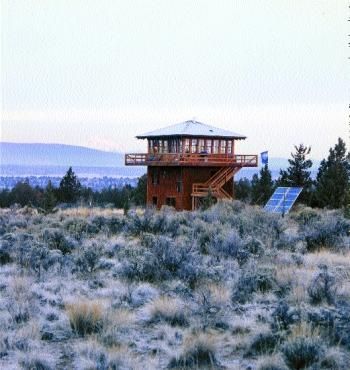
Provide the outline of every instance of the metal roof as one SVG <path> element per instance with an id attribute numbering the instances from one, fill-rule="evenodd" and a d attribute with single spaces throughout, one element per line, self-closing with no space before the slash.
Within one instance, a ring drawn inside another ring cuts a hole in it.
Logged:
<path id="1" fill-rule="evenodd" d="M 139 139 L 142 139 L 155 137 L 174 136 L 178 136 L 209 137 L 221 137 L 239 139 L 246 139 L 246 136 L 233 132 L 219 128 L 214 127 L 194 120 L 190 120 L 183 122 L 168 126 L 164 128 L 148 132 L 141 135 L 135 136 Z"/>

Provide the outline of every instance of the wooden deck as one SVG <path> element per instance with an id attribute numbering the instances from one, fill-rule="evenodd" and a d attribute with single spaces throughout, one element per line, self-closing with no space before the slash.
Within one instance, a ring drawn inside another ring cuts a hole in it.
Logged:
<path id="1" fill-rule="evenodd" d="M 125 165 L 142 166 L 140 165 L 151 166 L 192 166 L 196 167 L 199 166 L 203 167 L 207 166 L 214 167 L 212 166 L 225 167 L 258 167 L 258 155 L 244 155 L 222 154 L 182 154 L 178 153 L 160 154 L 134 153 L 125 155 Z"/>

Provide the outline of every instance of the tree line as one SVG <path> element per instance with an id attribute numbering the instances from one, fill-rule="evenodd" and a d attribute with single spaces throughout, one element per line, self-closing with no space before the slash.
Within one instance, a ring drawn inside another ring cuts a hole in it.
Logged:
<path id="1" fill-rule="evenodd" d="M 297 187 L 303 187 L 303 191 L 299 197 L 298 201 L 312 207 L 327 208 L 335 209 L 342 208 L 348 208 L 350 200 L 350 155 L 347 151 L 345 143 L 340 137 L 334 147 L 330 148 L 328 157 L 322 160 L 318 169 L 316 179 L 312 180 L 310 169 L 312 166 L 312 161 L 308 158 L 311 152 L 311 148 L 302 144 L 295 146 L 295 152 L 291 153 L 291 157 L 288 161 L 290 166 L 285 170 L 281 170 L 277 180 L 273 182 L 271 172 L 267 165 L 261 168 L 259 174 L 255 174 L 250 182 L 248 179 L 242 179 L 235 183 L 235 194 L 237 199 L 254 204 L 265 204 L 278 186 Z"/>
<path id="2" fill-rule="evenodd" d="M 129 185 L 119 188 L 110 187 L 99 191 L 93 191 L 91 188 L 82 186 L 78 178 L 70 166 L 67 172 L 61 180 L 58 188 L 54 187 L 50 180 L 45 188 L 31 186 L 28 180 L 18 182 L 11 190 L 5 189 L 0 192 L 0 207 L 4 208 L 16 204 L 23 206 L 29 205 L 34 207 L 38 207 L 48 212 L 52 211 L 58 204 L 77 204 L 79 203 L 92 206 L 104 206 L 109 204 L 117 208 L 129 209 L 130 205 L 143 206 L 146 204 L 146 186 L 147 182 L 146 175 L 139 178 L 137 186 L 133 187 Z"/>
<path id="3" fill-rule="evenodd" d="M 325 207 L 334 209 L 343 208 L 349 209 L 350 197 L 350 155 L 347 151 L 345 143 L 340 137 L 334 147 L 330 148 L 328 157 L 322 160 L 315 180 L 312 179 L 310 170 L 313 162 L 309 159 L 311 148 L 302 144 L 295 146 L 295 151 L 289 160 L 289 167 L 285 170 L 281 170 L 279 177 L 276 181 L 272 181 L 272 174 L 267 165 L 261 168 L 259 174 L 255 174 L 251 180 L 242 179 L 235 183 L 235 198 L 251 204 L 264 205 L 278 186 L 290 186 L 303 187 L 303 191 L 299 197 L 298 201 L 312 207 L 324 208 Z M 92 206 L 104 206 L 108 204 L 126 210 L 132 205 L 141 206 L 146 205 L 147 179 L 146 175 L 140 177 L 136 188 L 127 185 L 120 189 L 111 187 L 98 191 L 94 191 L 90 188 L 81 185 L 71 166 L 56 189 L 51 182 L 44 188 L 30 186 L 28 181 L 18 182 L 12 190 L 5 189 L 0 192 L 0 207 L 8 207 L 14 204 L 24 206 L 28 205 L 41 208 L 48 212 L 52 211 L 58 204 L 75 204 L 79 203 Z"/>

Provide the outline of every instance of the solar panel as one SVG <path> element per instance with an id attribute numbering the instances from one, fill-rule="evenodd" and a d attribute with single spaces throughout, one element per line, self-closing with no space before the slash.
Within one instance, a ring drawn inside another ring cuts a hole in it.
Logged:
<path id="1" fill-rule="evenodd" d="M 290 210 L 294 204 L 301 192 L 303 188 L 301 187 L 278 187 L 273 194 L 270 199 L 267 203 L 264 208 L 267 212 L 276 213 L 287 214 Z"/>

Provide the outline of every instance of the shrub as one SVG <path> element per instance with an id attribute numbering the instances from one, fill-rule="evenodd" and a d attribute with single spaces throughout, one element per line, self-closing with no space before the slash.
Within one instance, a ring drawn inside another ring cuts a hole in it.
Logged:
<path id="1" fill-rule="evenodd" d="M 332 212 L 325 215 L 319 220 L 316 221 L 309 224 L 303 228 L 303 233 L 307 246 L 308 251 L 314 251 L 319 249 L 325 247 L 332 249 L 337 249 L 343 247 L 342 238 L 348 235 L 350 228 L 350 221 L 336 213 Z"/>
<path id="2" fill-rule="evenodd" d="M 66 307 L 70 323 L 72 330 L 78 335 L 83 337 L 90 334 L 100 332 L 103 327 L 104 316 L 101 302 L 97 301 L 93 302 L 85 301 L 80 301 L 67 305 Z"/>
<path id="3" fill-rule="evenodd" d="M 321 215 L 317 211 L 313 209 L 308 207 L 303 207 L 299 212 L 291 214 L 291 218 L 298 222 L 299 224 L 304 226 L 312 223 L 321 219 Z"/>
<path id="4" fill-rule="evenodd" d="M 122 253 L 123 263 L 120 271 L 123 277 L 133 280 L 156 282 L 173 278 L 179 278 L 186 282 L 192 287 L 199 277 L 199 266 L 201 265 L 200 256 L 192 251 L 192 246 L 189 241 L 179 239 L 175 240 L 164 236 L 156 236 L 149 234 L 145 234 L 142 240 L 143 247 L 126 249 Z"/>
<path id="5" fill-rule="evenodd" d="M 260 292 L 265 293 L 272 290 L 277 287 L 275 276 L 275 270 L 271 268 L 267 267 L 258 267 L 254 265 L 251 265 L 244 270 L 238 280 L 233 293 L 233 301 L 237 301 L 240 303 L 244 303 L 251 297 L 252 293 L 256 292 Z"/>
<path id="6" fill-rule="evenodd" d="M 288 370 L 283 360 L 283 359 L 278 356 L 268 356 L 268 357 L 261 359 L 258 364 L 257 370 Z"/>
<path id="7" fill-rule="evenodd" d="M 343 352 L 338 348 L 330 348 L 327 352 L 324 357 L 320 362 L 320 369 L 344 370 L 348 370 L 348 368 L 350 361 L 350 355 Z"/>
<path id="8" fill-rule="evenodd" d="M 284 344 L 281 349 L 283 355 L 286 363 L 291 369 L 303 369 L 318 362 L 322 356 L 324 351 L 321 345 L 317 340 L 313 338 L 303 337 L 297 337 L 289 341 Z"/>
<path id="9" fill-rule="evenodd" d="M 187 326 L 188 322 L 185 309 L 183 304 L 180 300 L 168 297 L 163 296 L 149 303 L 147 309 L 149 317 L 148 322 L 151 323 L 156 323 L 162 321 L 168 322 L 171 326 Z"/>
<path id="10" fill-rule="evenodd" d="M 211 253 L 215 254 L 220 253 L 226 257 L 232 257 L 237 258 L 242 252 L 244 245 L 243 241 L 239 235 L 236 230 L 229 230 L 231 231 L 224 233 L 226 234 L 220 233 L 214 233 L 213 238 L 211 242 Z"/>
<path id="11" fill-rule="evenodd" d="M 84 273 L 86 272 L 90 272 L 90 273 L 94 271 L 100 259 L 100 257 L 102 253 L 102 249 L 101 247 L 96 245 L 96 243 L 92 243 L 82 247 L 80 252 L 79 255 L 76 260 L 76 264 L 79 270 Z"/>
<path id="12" fill-rule="evenodd" d="M 137 307 L 143 305 L 148 302 L 158 297 L 158 290 L 146 283 L 142 284 L 134 289 L 131 294 L 131 301 L 133 305 Z"/>
<path id="13" fill-rule="evenodd" d="M 107 220 L 107 223 L 110 233 L 115 234 L 120 233 L 123 229 L 125 226 L 125 219 L 126 218 L 122 217 L 113 216 Z"/>
<path id="14" fill-rule="evenodd" d="M 89 341 L 82 343 L 77 346 L 78 355 L 75 359 L 75 364 L 74 368 L 79 369 L 113 370 L 121 369 L 126 370 L 136 369 L 140 368 L 137 363 L 133 360 L 130 352 L 126 349 L 122 347 L 117 348 L 113 348 L 113 351 L 108 351 L 102 346 L 94 340 L 89 340 Z"/>
<path id="15" fill-rule="evenodd" d="M 269 354 L 273 353 L 276 347 L 280 340 L 280 339 L 279 335 L 269 332 L 265 332 L 267 333 L 260 333 L 253 338 L 248 350 L 246 354 L 246 356 L 258 355 L 265 354 Z"/>
<path id="16" fill-rule="evenodd" d="M 174 357 L 169 361 L 168 367 L 169 369 L 176 368 L 203 368 L 208 367 L 214 369 L 219 368 L 219 364 L 216 358 L 216 350 L 213 339 L 207 335 L 203 333 L 192 337 L 187 338 L 184 344 L 184 349 L 180 356 Z"/>
<path id="17" fill-rule="evenodd" d="M 63 222 L 63 227 L 67 230 L 69 234 L 75 238 L 76 240 L 80 240 L 86 235 L 91 234 L 95 234 L 99 231 L 97 226 L 90 223 L 86 220 L 82 218 L 75 218 L 71 217 L 71 218 L 66 219 L 64 223 Z"/>
<path id="18" fill-rule="evenodd" d="M 335 278 L 332 274 L 328 272 L 328 267 L 325 265 L 320 266 L 321 271 L 315 276 L 308 288 L 308 293 L 313 304 L 318 304 L 325 301 L 329 304 L 333 304 L 335 300 L 336 290 L 336 283 Z"/>
<path id="19" fill-rule="evenodd" d="M 47 359 L 39 357 L 39 355 L 37 354 L 29 354 L 20 361 L 20 363 L 21 367 L 25 370 L 50 370 L 55 368 L 47 361 Z"/>
<path id="20" fill-rule="evenodd" d="M 43 232 L 43 238 L 44 244 L 45 242 L 49 249 L 56 249 L 60 250 L 63 254 L 67 254 L 72 252 L 72 251 L 75 247 L 75 243 L 64 235 L 62 230 L 58 229 L 50 228 L 49 229 L 45 229 Z"/>
<path id="21" fill-rule="evenodd" d="M 9 242 L 5 240 L 3 241 L 1 241 L 0 248 L 0 265 L 4 265 L 11 262 L 10 249 L 11 246 Z"/>
<path id="22" fill-rule="evenodd" d="M 294 308 L 290 308 L 286 302 L 282 301 L 280 301 L 277 307 L 272 314 L 272 318 L 273 320 L 272 325 L 272 329 L 275 331 L 288 331 L 291 325 L 296 323 L 300 321 L 300 312 Z"/>

